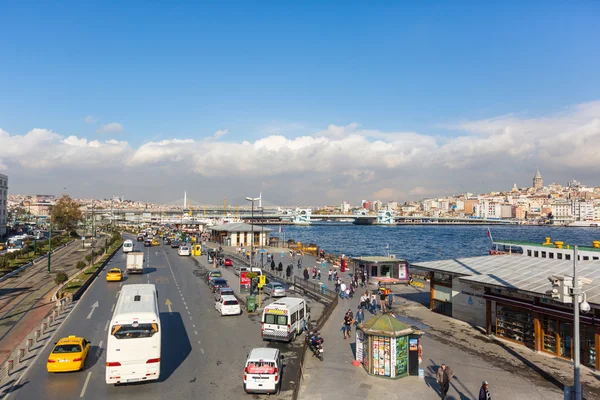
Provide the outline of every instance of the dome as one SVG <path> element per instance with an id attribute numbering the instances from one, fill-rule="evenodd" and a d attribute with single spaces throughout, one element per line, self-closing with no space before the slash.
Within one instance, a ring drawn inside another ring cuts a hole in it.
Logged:
<path id="1" fill-rule="evenodd" d="M 359 327 L 365 334 L 370 335 L 387 336 L 392 337 L 405 336 L 414 332 L 409 326 L 393 317 L 391 313 L 386 313 L 379 316 L 373 317 L 366 322 L 358 325 Z"/>

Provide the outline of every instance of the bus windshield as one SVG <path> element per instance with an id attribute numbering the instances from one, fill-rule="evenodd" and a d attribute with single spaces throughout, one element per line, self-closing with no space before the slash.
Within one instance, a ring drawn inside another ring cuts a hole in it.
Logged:
<path id="1" fill-rule="evenodd" d="M 128 324 L 114 325 L 112 328 L 112 334 L 116 339 L 121 339 L 147 338 L 151 337 L 158 332 L 158 324 L 152 323 L 154 324 Z"/>

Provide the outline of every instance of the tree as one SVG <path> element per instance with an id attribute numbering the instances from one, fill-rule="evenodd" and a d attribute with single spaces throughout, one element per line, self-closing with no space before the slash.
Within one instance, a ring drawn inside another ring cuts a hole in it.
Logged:
<path id="1" fill-rule="evenodd" d="M 55 279 L 55 283 L 58 285 L 62 284 L 68 280 L 68 275 L 64 272 L 58 272 L 56 275 Z"/>
<path id="2" fill-rule="evenodd" d="M 52 210 L 51 220 L 59 229 L 70 230 L 75 229 L 78 223 L 83 219 L 83 215 L 80 209 L 80 204 L 67 195 L 63 195 L 56 203 Z"/>
<path id="3" fill-rule="evenodd" d="M 86 262 L 82 261 L 78 261 L 75 266 L 77 269 L 81 270 L 87 266 Z"/>

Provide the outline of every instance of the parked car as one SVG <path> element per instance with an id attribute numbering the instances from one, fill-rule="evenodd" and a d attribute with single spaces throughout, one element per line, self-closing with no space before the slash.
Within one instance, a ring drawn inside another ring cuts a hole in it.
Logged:
<path id="1" fill-rule="evenodd" d="M 206 283 L 210 285 L 210 281 L 215 278 L 222 278 L 222 274 L 220 270 L 216 269 L 211 269 L 213 270 L 208 271 L 206 275 Z"/>
<path id="2" fill-rule="evenodd" d="M 233 263 L 231 259 L 229 258 L 225 258 L 224 262 L 224 266 L 228 267 L 233 266 Z"/>
<path id="3" fill-rule="evenodd" d="M 286 296 L 286 288 L 281 283 L 275 282 L 271 282 L 262 286 L 263 293 L 270 295 L 272 297 L 282 297 Z"/>
<path id="4" fill-rule="evenodd" d="M 243 386 L 246 393 L 261 393 L 278 394 L 281 383 L 281 376 L 283 364 L 283 356 L 278 349 L 270 348 L 254 348 L 248 356 L 244 367 Z"/>
<path id="5" fill-rule="evenodd" d="M 234 295 L 234 292 L 232 288 L 230 287 L 222 287 L 215 291 L 215 301 L 218 301 L 222 296 L 227 295 Z"/>
<path id="6" fill-rule="evenodd" d="M 210 280 L 209 287 L 211 287 L 213 293 L 214 293 L 220 288 L 229 286 L 226 280 L 222 278 L 214 278 Z"/>
<path id="7" fill-rule="evenodd" d="M 190 256 L 190 248 L 187 246 L 180 246 L 178 250 L 178 255 L 181 256 Z"/>
<path id="8" fill-rule="evenodd" d="M 240 305 L 238 301 L 234 296 L 231 295 L 221 296 L 221 298 L 215 302 L 215 309 L 220 312 L 221 316 L 228 315 L 240 315 L 242 311 Z"/>

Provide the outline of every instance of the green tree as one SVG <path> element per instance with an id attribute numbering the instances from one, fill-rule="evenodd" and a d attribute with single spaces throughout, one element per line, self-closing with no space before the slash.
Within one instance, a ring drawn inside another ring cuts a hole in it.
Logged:
<path id="1" fill-rule="evenodd" d="M 75 229 L 78 223 L 84 218 L 79 203 L 67 195 L 63 195 L 56 203 L 52 210 L 51 220 L 57 227 L 58 229 L 71 230 Z"/>
<path id="2" fill-rule="evenodd" d="M 75 266 L 77 269 L 81 270 L 87 266 L 86 262 L 82 261 L 78 261 Z"/>
<path id="3" fill-rule="evenodd" d="M 58 285 L 62 284 L 68 280 L 68 275 L 64 272 L 58 272 L 56 275 L 55 279 L 55 283 Z"/>

